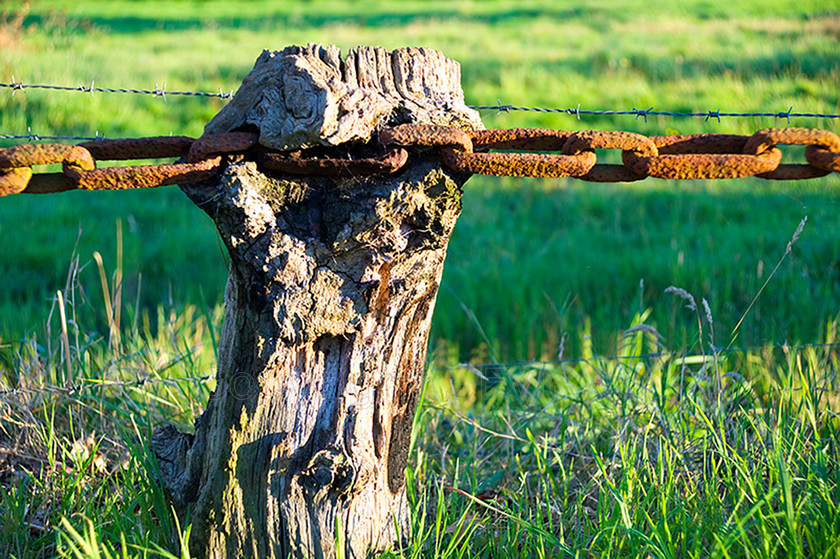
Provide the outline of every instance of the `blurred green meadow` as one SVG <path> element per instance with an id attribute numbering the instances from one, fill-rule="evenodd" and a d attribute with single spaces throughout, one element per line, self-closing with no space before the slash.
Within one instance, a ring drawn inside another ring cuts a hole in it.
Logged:
<path id="1" fill-rule="evenodd" d="M 451 241 L 432 327 L 425 399 L 418 414 L 408 482 L 416 519 L 410 557 L 490 556 L 835 557 L 840 547 L 836 350 L 817 346 L 837 342 L 840 304 L 840 176 L 804 181 L 645 181 L 629 184 L 592 184 L 579 181 L 472 177 L 465 187 L 462 214 Z M 468 104 L 628 110 L 840 113 L 840 6 L 833 0 L 591 2 L 486 0 L 301 2 L 0 0 L 0 82 L 200 91 L 234 91 L 262 50 L 304 43 L 432 47 L 461 62 L 463 86 Z M 155 465 L 144 445 L 154 426 L 170 420 L 186 427 L 202 408 L 213 382 L 165 383 L 170 378 L 212 375 L 227 257 L 210 220 L 175 187 L 144 191 L 9 196 L 0 201 L 0 387 L 33 391 L 0 399 L 0 557 L 94 556 L 92 549 L 121 550 L 127 556 L 178 556 L 180 528 L 152 477 Z M 172 134 L 196 136 L 225 102 L 218 98 L 0 89 L 0 134 L 135 137 Z M 628 130 L 645 134 L 715 132 L 744 134 L 789 123 L 773 117 L 711 118 L 593 116 L 483 110 L 485 126 Z M 128 383 L 144 374 L 163 384 L 114 385 L 62 396 L 40 389 L 77 379 Z M 790 125 L 840 130 L 839 119 L 797 118 Z M 787 162 L 804 162 L 802 148 L 784 149 Z M 673 285 L 694 297 L 695 311 L 670 289 Z M 96 466 L 97 456 L 132 468 Z M 120 329 L 111 328 L 115 308 L 121 311 Z M 617 163 L 616 153 L 599 153 L 600 160 Z M 58 290 L 67 309 L 60 320 Z"/>
<path id="2" fill-rule="evenodd" d="M 832 2 L 650 3 L 641 11 L 626 3 L 596 2 L 580 6 L 558 2 L 248 2 L 51 2 L 32 2 L 25 18 L 15 21 L 14 4 L 7 2 L 0 67 L 3 81 L 155 89 L 213 91 L 235 89 L 262 50 L 309 42 L 335 43 L 345 50 L 357 44 L 433 46 L 461 62 L 465 95 L 469 103 L 602 109 L 654 108 L 677 111 L 787 111 L 837 113 L 840 66 L 837 44 L 840 23 Z M 839 178 L 832 176 L 818 181 L 773 183 L 759 180 L 673 182 L 651 179 L 637 184 L 595 185 L 569 180 L 522 180 L 473 177 L 466 187 L 463 215 L 452 241 L 432 334 L 434 353 L 464 360 L 484 351 L 504 361 L 552 356 L 565 332 L 573 346 L 586 320 L 600 352 L 614 351 L 616 334 L 641 310 L 652 309 L 650 321 L 671 343 L 684 344 L 688 334 L 663 288 L 673 284 L 707 299 L 722 326 L 734 326 L 779 258 L 801 218 L 810 217 L 797 249 L 777 273 L 740 329 L 739 345 L 819 340 L 840 309 L 836 207 Z M 68 262 L 74 252 L 86 263 L 97 249 L 111 268 L 116 267 L 116 227 L 123 227 L 123 296 L 153 313 L 157 305 L 219 304 L 226 275 L 224 257 L 209 221 L 174 187 L 160 191 L 15 197 L 0 200 L 0 277 L 0 337 L 14 341 L 39 328 L 55 290 L 64 286 Z M 126 137 L 171 134 L 196 136 L 225 101 L 211 98 L 145 96 L 0 89 L 0 133 Z M 482 112 L 487 127 L 543 126 L 570 129 L 622 129 L 648 134 L 704 132 L 745 133 L 787 122 L 772 118 L 632 118 L 488 112 Z M 837 130 L 837 121 L 802 118 L 791 124 Z M 83 285 L 98 285 L 93 265 L 82 271 Z M 94 289 L 88 298 L 95 310 L 100 296 Z M 803 160 L 801 151 L 792 149 L 789 160 Z"/>

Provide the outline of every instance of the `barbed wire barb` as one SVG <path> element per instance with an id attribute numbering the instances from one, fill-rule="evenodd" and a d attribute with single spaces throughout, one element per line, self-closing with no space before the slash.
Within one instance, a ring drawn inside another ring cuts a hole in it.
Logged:
<path id="1" fill-rule="evenodd" d="M 88 141 L 104 140 L 108 138 L 107 136 L 99 133 L 99 131 L 95 131 L 95 136 L 50 135 L 45 135 L 33 133 L 31 131 L 31 126 L 26 129 L 28 130 L 27 134 L 0 134 L 0 139 L 9 140 L 25 140 L 31 142 L 46 140 Z"/>
<path id="2" fill-rule="evenodd" d="M 638 120 L 639 116 L 643 117 L 645 122 L 647 123 L 648 119 L 647 119 L 649 112 L 653 110 L 653 106 L 648 109 L 643 111 L 641 110 L 637 110 L 634 106 L 633 110 L 637 112 L 636 117 L 635 119 Z"/>
<path id="3" fill-rule="evenodd" d="M 660 110 L 656 110 L 652 107 L 646 110 L 641 110 L 635 107 L 630 110 L 604 109 L 581 109 L 581 103 L 569 108 L 531 107 L 517 106 L 509 104 L 503 104 L 498 99 L 496 105 L 467 105 L 476 110 L 496 110 L 497 114 L 515 112 L 528 112 L 555 113 L 573 115 L 579 120 L 581 115 L 604 116 L 620 116 L 624 115 L 633 116 L 637 119 L 642 116 L 647 121 L 647 116 L 689 117 L 703 118 L 707 121 L 713 118 L 721 122 L 721 117 L 771 117 L 785 119 L 789 124 L 791 118 L 824 118 L 835 119 L 840 118 L 840 114 L 804 112 L 793 112 L 792 105 L 787 111 L 767 112 L 725 112 L 719 109 L 693 112 L 687 112 Z"/>
<path id="4" fill-rule="evenodd" d="M 535 107 L 516 106 L 502 103 L 499 97 L 495 105 L 467 105 L 476 110 L 495 110 L 497 114 L 515 112 L 534 112 L 567 114 L 581 120 L 581 115 L 604 116 L 626 116 L 643 117 L 647 121 L 647 116 L 692 117 L 703 118 L 708 121 L 711 117 L 721 122 L 721 117 L 770 117 L 784 119 L 790 124 L 791 118 L 822 118 L 835 119 L 840 118 L 840 114 L 807 112 L 793 112 L 792 105 L 787 111 L 765 112 L 758 111 L 750 112 L 726 112 L 719 110 L 711 110 L 691 112 L 679 111 L 656 110 L 652 107 L 646 110 L 641 110 L 634 107 L 630 110 L 610 109 L 581 109 L 581 103 L 569 108 Z M 25 93 L 27 89 L 39 89 L 65 91 L 77 91 L 89 93 L 93 99 L 94 93 L 116 93 L 149 95 L 162 98 L 165 102 L 167 95 L 174 95 L 216 98 L 230 100 L 234 95 L 233 87 L 228 93 L 219 87 L 218 92 L 198 91 L 166 91 L 166 81 L 161 88 L 156 81 L 154 89 L 126 88 L 112 88 L 96 87 L 92 79 L 90 85 L 67 86 L 51 84 L 24 83 L 16 80 L 13 74 L 10 83 L 0 83 L 0 88 L 10 88 L 13 96 L 18 91 Z"/>
<path id="5" fill-rule="evenodd" d="M 218 92 L 196 91 L 166 91 L 166 81 L 161 88 L 156 81 L 154 89 L 124 88 L 112 88 L 96 87 L 92 79 L 90 86 L 83 85 L 69 86 L 50 84 L 30 84 L 17 81 L 12 74 L 10 83 L 0 83 L 0 88 L 10 88 L 13 96 L 17 91 L 25 92 L 29 89 L 38 89 L 62 91 L 73 91 L 89 93 L 93 99 L 94 93 L 116 93 L 148 95 L 166 100 L 166 95 L 192 96 L 199 97 L 212 97 L 222 99 L 231 99 L 235 93 L 233 89 L 229 92 L 224 92 L 220 86 Z"/>

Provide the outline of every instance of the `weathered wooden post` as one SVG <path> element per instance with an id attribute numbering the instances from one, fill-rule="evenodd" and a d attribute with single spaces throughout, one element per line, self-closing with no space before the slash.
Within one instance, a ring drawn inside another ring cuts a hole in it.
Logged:
<path id="1" fill-rule="evenodd" d="M 461 187 L 467 176 L 454 176 L 431 157 L 415 152 L 406 167 L 394 175 L 335 178 L 263 172 L 246 157 L 232 163 L 215 182 L 183 187 L 188 196 L 214 219 L 231 256 L 224 325 L 220 343 L 216 389 L 190 435 L 166 426 L 157 432 L 153 441 L 167 489 L 192 524 L 191 548 L 196 555 L 210 557 L 360 557 L 402 544 L 410 529 L 404 479 L 413 417 L 421 385 L 429 328 L 449 238 L 460 211 Z M 232 101 L 206 127 L 207 134 L 256 128 L 262 145 L 280 150 L 366 143 L 381 126 L 410 122 L 480 128 L 478 115 L 464 105 L 458 64 L 429 49 L 400 49 L 390 53 L 381 48 L 359 47 L 342 60 L 336 47 L 309 46 L 263 53 Z"/>

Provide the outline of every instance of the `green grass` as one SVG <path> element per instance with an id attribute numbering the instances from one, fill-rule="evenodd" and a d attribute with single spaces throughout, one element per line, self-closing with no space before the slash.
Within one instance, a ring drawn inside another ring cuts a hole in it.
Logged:
<path id="1" fill-rule="evenodd" d="M 416 418 L 408 481 L 414 515 L 410 548 L 390 557 L 639 557 L 834 557 L 840 545 L 840 486 L 838 482 L 838 410 L 837 353 L 831 348 L 768 348 L 752 353 L 719 351 L 709 344 L 716 322 L 682 308 L 684 301 L 674 298 L 681 321 L 694 326 L 696 352 L 665 347 L 640 315 L 627 331 L 616 359 L 603 359 L 586 352 L 576 362 L 487 367 L 432 367 L 427 377 L 423 404 Z M 206 374 L 221 319 L 189 308 L 181 315 L 159 316 L 159 334 L 142 327 L 124 332 L 117 351 L 114 338 L 78 339 L 84 329 L 68 320 L 68 345 L 59 337 L 23 346 L 7 357 L 6 384 L 25 391 L 2 399 L 0 434 L 15 454 L 2 456 L 0 554 L 12 557 L 94 557 L 96 553 L 130 557 L 177 557 L 184 537 L 155 478 L 156 466 L 146 446 L 154 426 L 168 420 L 186 426 L 203 406 L 213 382 L 193 379 Z M 89 386 L 66 394 L 37 390 L 58 384 Z M 53 332 L 61 331 L 61 322 L 54 314 Z M 835 325 L 827 342 L 835 342 L 839 325 Z"/>
<path id="2" fill-rule="evenodd" d="M 413 477 L 421 509 L 427 505 L 439 515 L 424 536 L 435 542 L 437 528 L 463 523 L 475 528 L 466 546 L 468 556 L 703 557 L 835 557 L 840 543 L 840 511 L 838 507 L 837 454 L 828 448 L 837 440 L 838 418 L 826 409 L 836 404 L 836 392 L 829 398 L 823 372 L 835 357 L 811 351 L 779 355 L 779 361 L 770 365 L 766 359 L 739 368 L 740 374 L 723 374 L 729 364 L 724 356 L 709 354 L 703 364 L 688 365 L 679 357 L 611 362 L 599 360 L 563 367 L 525 366 L 504 370 L 490 390 L 479 390 L 480 415 L 471 418 L 470 394 L 476 394 L 475 378 L 443 374 L 432 376 L 419 432 Z M 637 354 L 644 332 L 631 336 L 624 356 Z M 440 545 L 446 546 L 461 529 L 456 527 Z M 443 493 L 447 502 L 429 503 Z"/>
<path id="3" fill-rule="evenodd" d="M 628 185 L 472 177 L 465 190 L 464 208 L 449 249 L 432 332 L 424 402 L 418 414 L 408 480 L 415 516 L 409 557 L 788 557 L 837 557 L 840 552 L 837 353 L 833 347 L 790 348 L 783 343 L 836 343 L 840 305 L 839 178 L 798 182 L 649 180 Z M 35 1 L 24 19 L 14 19 L 21 1 L 0 4 L 0 81 L 103 86 L 218 91 L 235 89 L 262 49 L 311 42 L 433 47 L 460 61 L 468 103 L 623 109 L 840 112 L 840 11 L 832 1 L 633 2 L 465 1 L 343 2 L 101 1 Z M 155 465 L 145 445 L 153 428 L 167 420 L 187 427 L 205 404 L 213 381 L 195 380 L 213 372 L 226 258 L 209 220 L 174 187 L 145 192 L 74 193 L 0 198 L 0 387 L 31 390 L 0 395 L 0 556 L 19 557 L 180 556 L 184 536 L 155 480 Z M 0 90 L 0 133 L 143 136 L 169 133 L 197 136 L 223 100 L 66 92 Z M 648 134 L 706 132 L 742 133 L 785 123 L 771 118 L 704 119 L 589 117 L 483 111 L 487 127 L 543 126 L 570 129 L 624 129 Z M 67 383 L 99 383 L 99 387 L 63 393 L 39 389 Z M 791 124 L 839 130 L 837 121 L 801 118 Z M 665 288 L 674 285 L 694 295 L 700 314 Z M 804 215 L 809 220 L 789 254 L 784 250 Z M 584 360 L 504 366 L 492 363 L 555 360 L 562 356 Z M 121 311 L 121 329 L 110 329 L 108 305 Z M 123 277 L 122 290 L 114 294 L 115 270 Z M 64 339 L 58 290 L 65 302 Z M 714 324 L 706 319 L 701 300 L 707 300 Z M 790 149 L 785 156 L 802 161 L 801 150 Z"/>
<path id="4" fill-rule="evenodd" d="M 352 2 L 251 3 L 157 2 L 36 3 L 18 28 L 8 24 L 9 44 L 0 65 L 3 80 L 72 85 L 88 84 L 211 91 L 235 89 L 261 50 L 310 41 L 333 42 L 346 49 L 356 44 L 427 45 L 460 60 L 468 102 L 568 107 L 697 110 L 840 112 L 836 91 L 840 70 L 836 49 L 838 17 L 829 4 L 745 2 L 717 7 L 697 1 L 674 9 L 666 2 L 639 13 L 622 3 L 596 3 L 584 8 L 561 3 L 417 2 L 360 7 Z M 572 181 L 495 180 L 476 176 L 468 184 L 463 214 L 451 248 L 432 336 L 464 360 L 480 349 L 479 333 L 456 301 L 464 301 L 491 337 L 499 359 L 529 359 L 554 353 L 553 340 L 590 318 L 598 345 L 609 353 L 616 330 L 637 308 L 629 304 L 640 280 L 647 282 L 654 323 L 672 340 L 685 339 L 685 332 L 671 329 L 672 317 L 658 305 L 662 288 L 686 278 L 709 299 L 725 322 L 736 323 L 754 288 L 742 279 L 755 276 L 760 262 L 775 261 L 777 247 L 806 213 L 812 218 L 803 243 L 818 244 L 805 272 L 790 265 L 778 271 L 773 305 L 782 304 L 778 320 L 758 315 L 740 339 L 744 344 L 817 339 L 840 306 L 836 291 L 832 221 L 828 218 L 840 183 L 837 177 L 778 185 L 756 180 L 678 183 L 650 179 L 642 184 L 599 187 Z M 15 341 L 38 327 L 73 249 L 86 260 L 96 249 L 114 264 L 116 221 L 123 222 L 126 249 L 123 265 L 129 282 L 143 274 L 139 303 L 152 311 L 160 304 L 220 303 L 225 273 L 219 245 L 205 217 L 173 190 L 0 199 L 0 231 L 6 240 L 0 255 L 0 273 L 11 288 L 0 293 L 0 337 Z M 33 90 L 14 94 L 0 93 L 0 131 L 14 133 L 134 136 L 169 134 L 197 135 L 224 101 L 170 96 L 161 98 Z M 572 116 L 483 112 L 487 127 L 623 128 L 647 134 L 715 131 L 745 133 L 785 122 L 770 118 L 712 120 L 663 118 L 591 117 L 578 121 Z M 591 266 L 621 266 L 607 274 L 614 286 L 599 290 Z M 795 125 L 836 128 L 836 122 L 801 118 Z M 608 220 L 613 227 L 601 243 L 590 233 Z M 590 255 L 594 264 L 555 267 Z M 506 245 L 493 251 L 475 250 L 484 241 Z M 493 261 L 511 256 L 516 266 L 503 268 Z M 801 150 L 792 150 L 791 160 L 802 159 Z M 719 288 L 720 267 L 729 268 Z M 494 279 L 495 272 L 518 275 Z M 683 274 L 675 262 L 682 253 Z M 816 296 L 826 304 L 808 304 Z"/>

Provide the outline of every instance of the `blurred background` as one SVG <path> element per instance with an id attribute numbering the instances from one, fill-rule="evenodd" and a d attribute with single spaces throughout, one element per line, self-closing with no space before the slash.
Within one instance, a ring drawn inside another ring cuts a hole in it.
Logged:
<path id="1" fill-rule="evenodd" d="M 214 92 L 234 92 L 262 50 L 312 42 L 334 43 L 344 51 L 358 44 L 433 47 L 461 63 L 463 87 L 468 104 L 590 109 L 695 111 L 840 113 L 837 85 L 840 81 L 840 18 L 835 1 L 651 2 L 461 1 L 374 1 L 226 2 L 211 0 L 135 1 L 0 1 L 0 82 Z M 663 348 L 689 350 L 697 344 L 697 317 L 664 289 L 674 285 L 709 303 L 717 346 L 833 341 L 840 307 L 840 223 L 837 218 L 839 177 L 797 182 L 751 179 L 681 182 L 652 179 L 630 184 L 593 184 L 567 179 L 547 180 L 473 177 L 464 189 L 463 212 L 450 246 L 433 326 L 429 358 L 437 363 L 487 363 L 615 353 L 623 330 L 642 321 L 659 331 Z M 92 336 L 109 328 L 99 273 L 120 274 L 124 327 L 155 331 L 163 317 L 188 309 L 217 316 L 226 276 L 226 256 L 210 221 L 175 186 L 148 191 L 12 196 L 0 200 L 0 340 L 7 345 L 45 331 L 57 290 L 75 286 L 74 316 Z M 196 136 L 227 100 L 218 97 L 162 96 L 1 87 L 0 134 L 132 137 L 173 134 Z M 703 132 L 749 134 L 763 127 L 788 125 L 785 119 L 770 117 L 697 118 L 571 115 L 481 110 L 485 126 L 628 130 L 648 135 Z M 789 124 L 840 131 L 837 119 L 797 118 Z M 789 255 L 775 271 L 798 224 L 807 215 L 808 222 Z M 785 150 L 786 162 L 804 162 L 802 147 Z M 604 152 L 598 160 L 617 163 L 619 154 Z M 5 138 L 2 147 L 28 141 Z M 93 260 L 95 250 L 103 256 L 101 269 Z M 743 316 L 737 337 L 731 332 Z"/>

